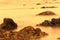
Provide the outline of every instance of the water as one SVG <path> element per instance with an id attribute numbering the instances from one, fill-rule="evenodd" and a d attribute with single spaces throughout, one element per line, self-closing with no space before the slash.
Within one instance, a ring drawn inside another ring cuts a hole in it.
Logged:
<path id="1" fill-rule="evenodd" d="M 36 24 L 38 24 L 44 21 L 45 20 L 51 20 L 53 18 L 59 18 L 60 16 L 59 12 L 60 12 L 59 10 L 60 8 L 55 8 L 57 9 L 52 8 L 54 9 L 8 9 L 2 10 L 4 9 L 0 10 L 0 23 L 4 22 L 3 21 L 3 18 L 8 17 L 6 18 L 11 18 L 18 24 L 18 28 L 17 31 L 23 28 L 24 27 L 28 26 L 32 26 L 36 28 Z M 56 39 L 60 37 L 60 28 L 56 28 L 48 27 L 39 27 L 41 30 L 46 32 L 47 34 L 48 32 L 48 36 L 44 37 L 43 37 L 39 40 L 58 40 Z M 52 11 L 56 13 L 58 15 L 52 16 L 34 16 L 37 14 L 44 11 L 48 11 L 46 10 L 51 11 Z"/>

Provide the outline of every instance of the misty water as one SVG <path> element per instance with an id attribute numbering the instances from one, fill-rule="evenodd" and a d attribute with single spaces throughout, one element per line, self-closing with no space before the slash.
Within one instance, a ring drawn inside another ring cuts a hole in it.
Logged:
<path id="1" fill-rule="evenodd" d="M 11 18 L 18 24 L 18 28 L 17 31 L 23 28 L 24 27 L 28 26 L 32 26 L 36 28 L 37 27 L 36 24 L 38 24 L 44 21 L 45 20 L 51 20 L 53 18 L 59 18 L 60 16 L 60 9 L 59 11 L 60 8 L 53 8 L 49 9 L 4 9 L 0 10 L 0 25 L 3 21 L 3 18 L 7 17 L 5 18 Z M 49 34 L 48 35 L 48 36 L 43 37 L 39 40 L 57 40 L 57 38 L 60 38 L 60 28 L 56 27 L 58 28 L 47 27 L 43 27 L 39 26 L 38 28 L 39 28 L 43 31 Z M 57 14 L 53 16 L 47 16 L 49 15 L 45 16 L 37 16 L 35 15 L 44 11 L 51 11 Z"/>

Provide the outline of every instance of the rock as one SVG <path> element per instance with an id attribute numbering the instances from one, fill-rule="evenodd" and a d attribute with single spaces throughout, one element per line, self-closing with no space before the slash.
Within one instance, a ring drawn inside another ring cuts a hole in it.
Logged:
<path id="1" fill-rule="evenodd" d="M 50 21 L 46 20 L 43 22 L 41 22 L 43 23 L 39 25 L 47 26 L 50 25 Z"/>
<path id="2" fill-rule="evenodd" d="M 60 20 L 58 19 L 53 18 L 52 20 L 51 18 L 51 22 L 52 26 L 60 26 Z"/>
<path id="3" fill-rule="evenodd" d="M 40 8 L 58 8 L 54 6 L 46 6 L 48 7 L 44 6 Z"/>
<path id="4" fill-rule="evenodd" d="M 31 39 L 29 40 L 36 39 L 37 39 L 41 37 L 42 34 L 43 36 L 41 29 L 40 28 L 36 28 L 36 29 L 31 26 L 28 26 L 19 31 L 18 35 L 21 36 L 24 40 L 28 40 Z"/>
<path id="5" fill-rule="evenodd" d="M 35 16 L 44 15 L 48 15 L 46 16 L 51 15 L 56 15 L 54 12 L 50 11 L 47 11 L 40 13 Z"/>
<path id="6" fill-rule="evenodd" d="M 56 19 L 57 18 L 52 18 L 51 21 L 47 20 L 45 20 L 45 21 L 41 23 L 36 25 L 37 26 L 51 26 L 56 27 L 60 27 L 60 18 Z"/>
<path id="7" fill-rule="evenodd" d="M 36 25 L 37 26 L 47 26 L 51 25 L 50 21 L 46 20 L 45 21 L 41 23 Z"/>
<path id="8" fill-rule="evenodd" d="M 18 32 L 14 31 L 4 31 L 2 28 L 0 31 L 0 40 L 40 40 L 40 36 L 41 37 L 46 35 L 44 31 L 43 33 L 40 28 L 33 28 L 32 26 L 29 26 L 25 27 L 19 31 Z"/>
<path id="9" fill-rule="evenodd" d="M 5 30 L 12 30 L 17 29 L 17 24 L 10 18 L 4 18 L 2 25 L 1 23 L 1 28 Z"/>
<path id="10" fill-rule="evenodd" d="M 59 39 L 60 40 L 60 38 L 56 38 Z"/>
<path id="11" fill-rule="evenodd" d="M 42 31 L 43 36 L 48 35 L 47 33 L 43 32 Z"/>
<path id="12" fill-rule="evenodd" d="M 44 6 L 42 7 L 40 8 L 47 8 Z"/>
<path id="13" fill-rule="evenodd" d="M 39 3 L 35 4 L 38 5 L 42 5 Z"/>
<path id="14" fill-rule="evenodd" d="M 40 32 L 41 34 L 42 32 L 40 28 L 36 28 L 35 31 L 34 36 L 35 34 L 38 38 L 40 36 Z"/>

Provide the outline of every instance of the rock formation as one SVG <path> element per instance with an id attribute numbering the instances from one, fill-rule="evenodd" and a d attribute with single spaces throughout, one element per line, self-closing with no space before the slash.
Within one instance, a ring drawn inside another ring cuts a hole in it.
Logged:
<path id="1" fill-rule="evenodd" d="M 30 26 L 25 27 L 19 31 L 18 30 L 17 32 L 13 30 L 17 28 L 17 25 L 12 19 L 8 18 L 4 18 L 3 22 L 0 26 L 0 40 L 40 40 L 41 37 L 49 34 L 46 34 L 48 33 L 42 32 L 40 28 L 35 28 L 31 26 Z"/>
<path id="2" fill-rule="evenodd" d="M 1 23 L 1 28 L 5 30 L 12 30 L 17 29 L 17 24 L 10 18 L 4 18 L 2 25 Z"/>
<path id="3" fill-rule="evenodd" d="M 47 33 L 43 32 L 42 32 L 40 28 L 33 28 L 32 26 L 28 26 L 26 27 L 25 27 L 19 31 L 18 32 L 14 31 L 15 32 L 11 31 L 7 31 L 9 32 L 2 30 L 4 29 L 0 30 L 0 40 L 40 40 L 41 37 L 47 35 Z"/>
<path id="4" fill-rule="evenodd" d="M 40 8 L 58 8 L 54 6 L 46 6 L 48 7 L 44 6 Z"/>
<path id="5" fill-rule="evenodd" d="M 30 40 L 39 38 L 44 35 L 44 37 L 46 33 L 47 35 L 47 33 L 42 32 L 40 28 L 36 28 L 36 29 L 31 26 L 28 26 L 26 27 L 21 30 L 20 29 L 19 35 L 23 37 L 21 38 L 24 38 L 26 40 L 30 39 Z"/>
<path id="6" fill-rule="evenodd" d="M 60 18 L 56 19 L 57 18 L 52 18 L 51 21 L 47 20 L 45 20 L 45 21 L 41 23 L 36 25 L 37 26 L 60 26 Z"/>
<path id="7" fill-rule="evenodd" d="M 40 13 L 35 16 L 44 15 L 48 15 L 46 16 L 51 15 L 56 15 L 54 12 L 50 11 L 47 11 Z"/>

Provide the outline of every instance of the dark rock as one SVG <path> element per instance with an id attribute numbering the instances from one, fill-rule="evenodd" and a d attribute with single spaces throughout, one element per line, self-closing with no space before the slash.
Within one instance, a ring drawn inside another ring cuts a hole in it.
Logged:
<path id="1" fill-rule="evenodd" d="M 44 6 L 42 7 L 40 8 L 47 8 Z"/>
<path id="2" fill-rule="evenodd" d="M 58 8 L 54 6 L 46 6 L 48 7 L 44 6 L 40 8 Z"/>
<path id="3" fill-rule="evenodd" d="M 50 21 L 46 20 L 45 21 L 41 23 L 36 25 L 37 26 L 47 26 L 51 25 Z"/>
<path id="4" fill-rule="evenodd" d="M 10 18 L 4 18 L 2 25 L 1 23 L 1 28 L 5 30 L 12 30 L 17 29 L 17 24 Z"/>
<path id="5" fill-rule="evenodd" d="M 37 39 L 41 37 L 42 34 L 43 36 L 41 29 L 40 28 L 36 28 L 36 29 L 31 26 L 28 26 L 26 27 L 21 30 L 20 31 L 18 34 L 20 36 L 25 40 L 32 39 L 30 40 L 34 39 Z"/>
<path id="6" fill-rule="evenodd" d="M 37 26 L 52 26 L 55 27 L 53 26 L 59 27 L 60 25 L 60 18 L 57 19 L 53 18 L 50 20 L 52 21 L 46 20 L 45 21 L 41 23 L 36 25 Z"/>
<path id="7" fill-rule="evenodd" d="M 42 31 L 43 36 L 48 35 L 47 33 L 43 32 Z"/>
<path id="8" fill-rule="evenodd" d="M 60 38 L 56 38 L 59 39 L 60 40 Z"/>
<path id="9" fill-rule="evenodd" d="M 51 24 L 50 21 L 46 20 L 39 25 L 48 26 Z"/>
<path id="10" fill-rule="evenodd" d="M 2 28 L 0 31 L 0 40 L 38 40 L 36 39 L 40 40 L 40 36 L 41 37 L 46 35 L 44 31 L 43 33 L 40 28 L 36 28 L 36 29 L 31 26 L 26 26 L 28 27 L 25 27 L 19 31 L 18 32 L 14 31 L 4 31 Z"/>
<path id="11" fill-rule="evenodd" d="M 35 16 L 44 15 L 56 15 L 54 12 L 50 11 L 47 11 L 40 13 Z"/>
<path id="12" fill-rule="evenodd" d="M 36 28 L 35 31 L 34 35 L 39 36 L 40 36 L 41 31 L 42 32 L 40 28 Z"/>

